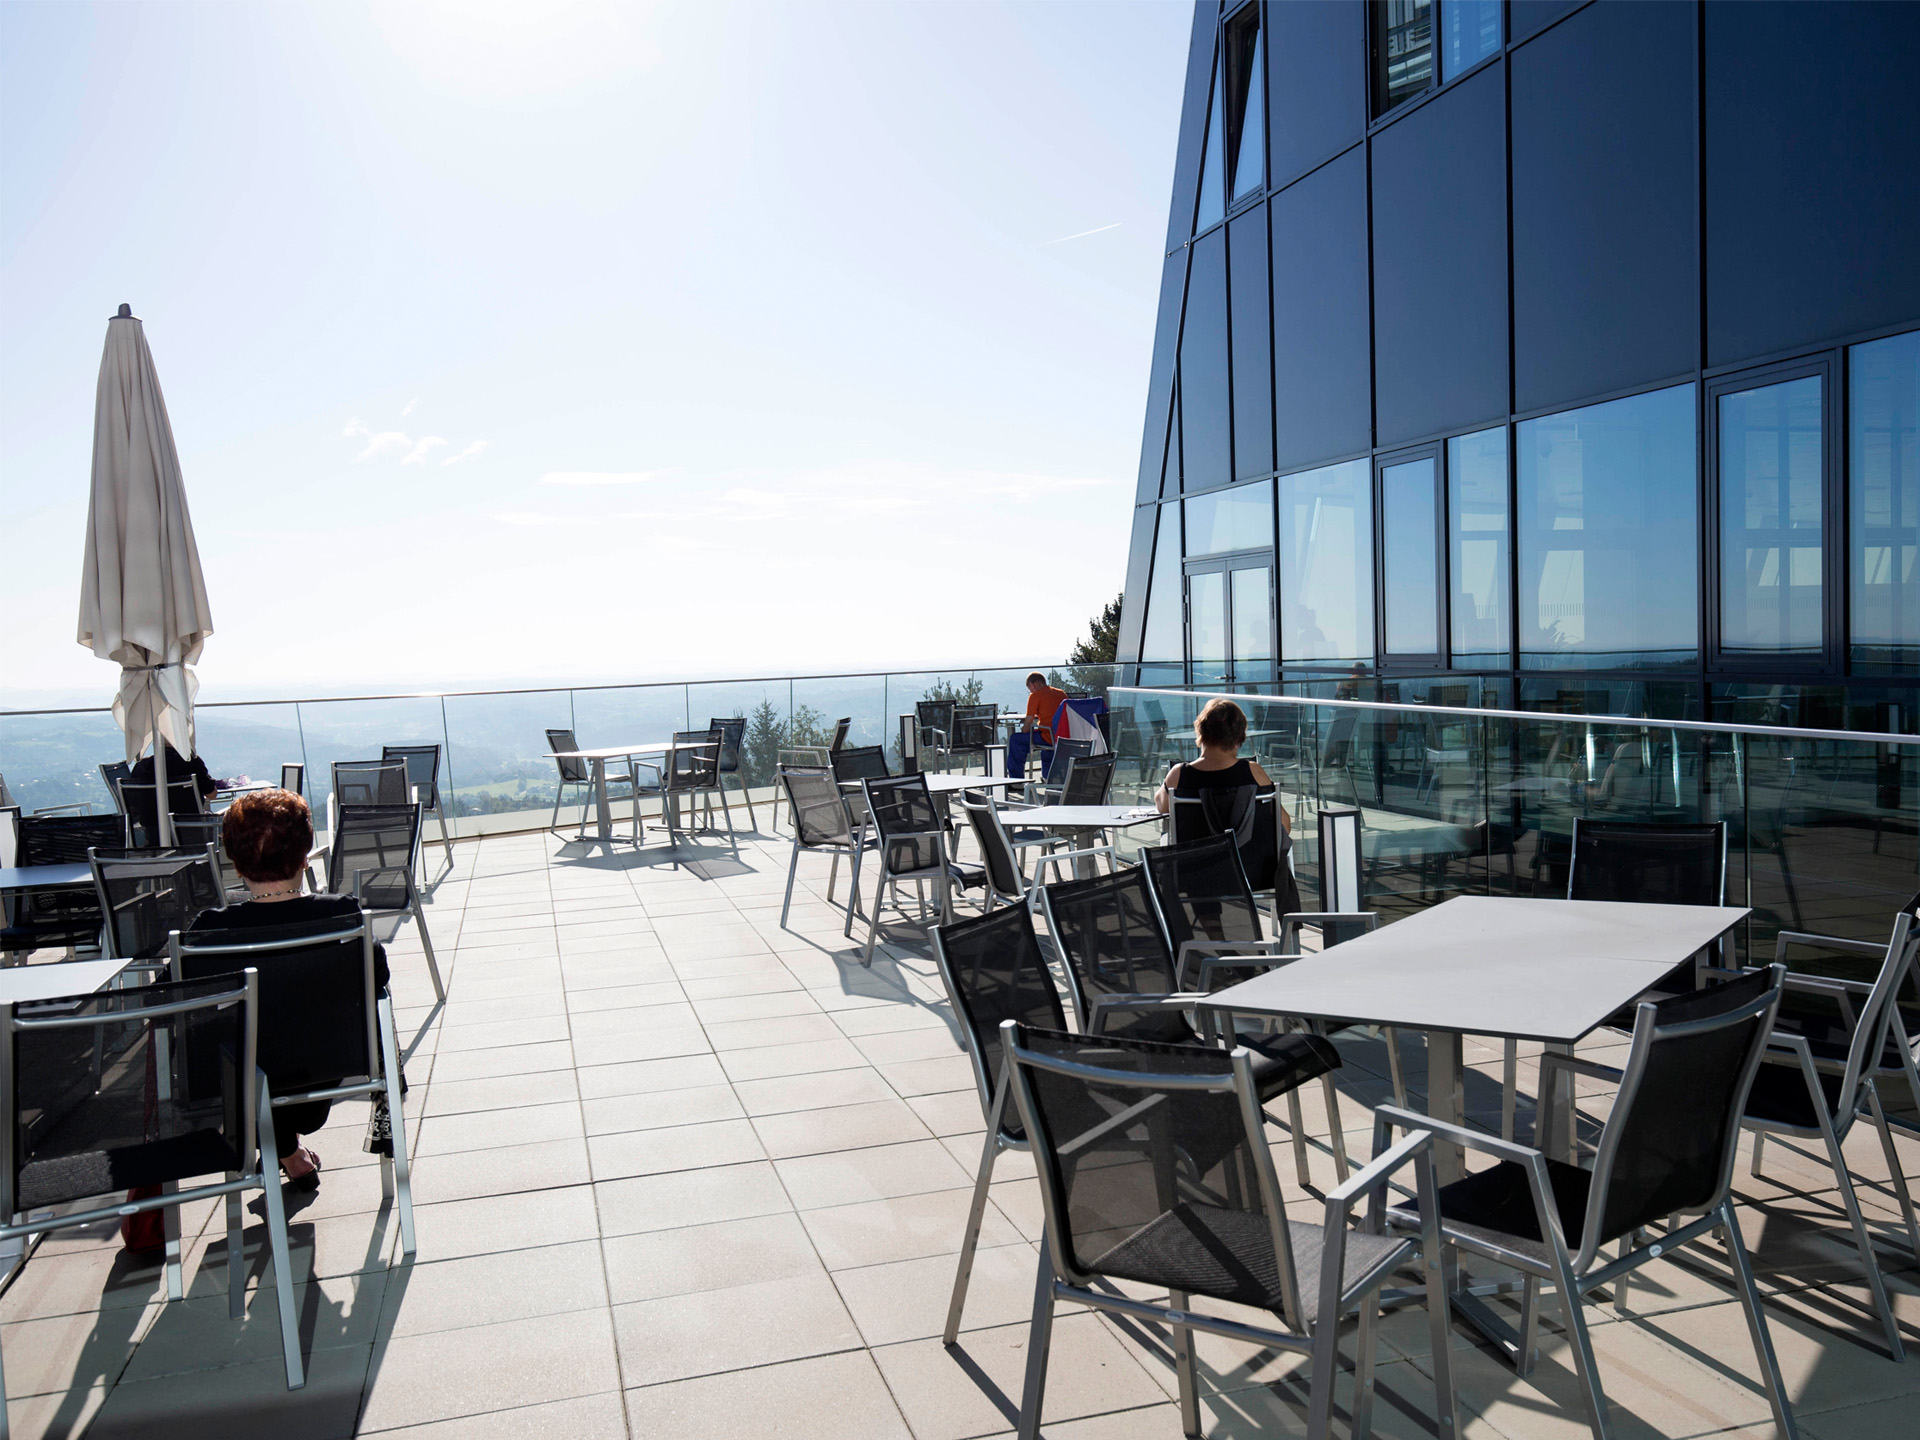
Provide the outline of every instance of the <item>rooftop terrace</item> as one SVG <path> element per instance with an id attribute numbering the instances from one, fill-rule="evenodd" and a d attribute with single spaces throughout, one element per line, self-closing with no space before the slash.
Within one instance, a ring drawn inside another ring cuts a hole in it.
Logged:
<path id="1" fill-rule="evenodd" d="M 414 1139 L 419 1255 L 405 1264 L 363 1138 L 365 1107 L 344 1102 L 315 1143 L 327 1166 L 318 1195 L 294 1198 L 292 1230 L 309 1384 L 285 1391 L 274 1311 L 256 1296 L 244 1323 L 227 1319 L 224 1232 L 209 1203 L 186 1215 L 188 1299 L 166 1305 L 157 1268 L 136 1268 L 111 1230 L 55 1235 L 0 1302 L 15 1436 L 273 1435 L 282 1440 L 394 1432 L 427 1440 L 510 1436 L 958 1440 L 1013 1431 L 1039 1235 L 1038 1191 L 1022 1155 L 1001 1158 L 959 1348 L 939 1343 L 983 1122 L 924 937 L 900 924 L 867 970 L 840 935 L 842 913 L 825 901 L 826 862 L 804 857 L 790 927 L 778 923 L 789 845 L 763 833 L 602 850 L 540 833 L 463 842 L 433 888 L 428 915 L 449 988 L 437 1011 L 411 926 L 392 947 Z M 1736 1189 L 1803 1433 L 1818 1440 L 1912 1434 L 1920 1366 L 1886 1359 L 1827 1167 L 1773 1144 L 1761 1181 L 1740 1170 Z M 1624 1314 L 1588 1307 L 1619 1435 L 1770 1434 L 1744 1323 L 1707 1250 L 1641 1271 Z M 1046 1435 L 1177 1440 L 1180 1430 L 1166 1335 L 1069 1309 L 1056 1325 Z M 1462 1423 L 1467 1437 L 1584 1435 L 1578 1387 L 1551 1303 L 1539 1366 L 1525 1380 L 1454 1330 Z M 1303 1434 L 1305 1390 L 1290 1379 L 1299 1361 L 1205 1336 L 1199 1343 L 1210 1435 Z M 1387 1320 L 1374 1423 L 1388 1436 L 1432 1433 L 1424 1318 L 1416 1308 Z M 1905 1250 L 1875 1137 L 1860 1125 L 1848 1145 L 1908 1339 L 1920 1344 L 1920 1277 Z M 1345 1038 L 1344 1094 L 1366 1104 L 1388 1092 L 1382 1044 Z M 1468 1106 L 1497 1124 L 1497 1045 L 1468 1047 L 1481 1072 Z M 247 1227 L 251 1279 L 271 1285 L 257 1214 Z M 1283 1158 L 1279 1173 L 1302 1219 L 1319 1213 Z M 1372 1143 L 1359 1103 L 1345 1107 L 1355 1154 Z M 1901 1138 L 1903 1168 L 1920 1180 L 1920 1142 Z"/>

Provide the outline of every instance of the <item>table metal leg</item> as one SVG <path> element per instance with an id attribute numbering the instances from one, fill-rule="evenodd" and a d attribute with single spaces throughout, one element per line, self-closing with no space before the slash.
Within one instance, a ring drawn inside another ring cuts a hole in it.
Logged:
<path id="1" fill-rule="evenodd" d="M 1564 1146 L 1561 1154 L 1548 1157 L 1574 1163 L 1577 1155 L 1577 1137 L 1575 1133 L 1576 1108 L 1572 1072 L 1563 1072 L 1567 1076 L 1565 1085 L 1556 1084 L 1550 1094 L 1541 1089 L 1540 1082 L 1536 1080 L 1536 1110 L 1534 1144 L 1539 1145 L 1545 1136 L 1552 1135 L 1562 1138 Z M 1575 1047 L 1568 1044 L 1546 1044 L 1543 1053 L 1573 1056 Z"/>
<path id="2" fill-rule="evenodd" d="M 596 809 L 598 838 L 603 844 L 612 840 L 612 820 L 606 782 L 606 768 L 604 759 L 595 757 L 590 762 Z"/>
<path id="3" fill-rule="evenodd" d="M 1463 1038 L 1458 1032 L 1428 1031 L 1427 1036 L 1428 1068 L 1427 1113 L 1436 1119 L 1456 1125 L 1465 1124 Z M 1458 1145 L 1436 1140 L 1433 1155 L 1436 1183 L 1445 1185 L 1461 1178 L 1464 1173 L 1464 1158 Z"/>

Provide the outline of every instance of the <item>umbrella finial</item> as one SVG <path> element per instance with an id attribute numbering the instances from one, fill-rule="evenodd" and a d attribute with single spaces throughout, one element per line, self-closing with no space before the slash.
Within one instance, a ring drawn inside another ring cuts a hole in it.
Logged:
<path id="1" fill-rule="evenodd" d="M 132 318 L 132 313 L 130 305 L 124 302 L 120 304 L 116 318 Z"/>

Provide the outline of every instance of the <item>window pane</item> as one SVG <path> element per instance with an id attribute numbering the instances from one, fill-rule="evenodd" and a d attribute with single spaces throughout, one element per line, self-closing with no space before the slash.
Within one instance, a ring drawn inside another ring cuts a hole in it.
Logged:
<path id="1" fill-rule="evenodd" d="M 1182 572 L 1178 502 L 1161 505 L 1141 657 L 1145 663 L 1179 661 L 1183 655 L 1183 637 Z"/>
<path id="2" fill-rule="evenodd" d="M 1696 429 L 1694 390 L 1689 384 L 1525 422 L 1518 427 L 1521 663 L 1541 667 L 1673 666 L 1693 663 L 1698 653 Z"/>
<path id="3" fill-rule="evenodd" d="M 1376 67 L 1375 114 L 1381 114 L 1428 89 L 1432 71 L 1432 33 L 1430 0 L 1375 0 L 1374 12 Z"/>
<path id="4" fill-rule="evenodd" d="M 1195 227 L 1196 234 L 1224 217 L 1224 127 L 1222 113 L 1223 89 L 1217 68 L 1207 134 L 1203 150 L 1203 165 Z"/>
<path id="5" fill-rule="evenodd" d="M 1189 609 L 1191 619 L 1190 650 L 1193 683 L 1198 684 L 1216 684 L 1224 682 L 1226 654 L 1225 575 L 1217 571 L 1187 576 Z"/>
<path id="6" fill-rule="evenodd" d="M 1733 654 L 1819 653 L 1823 647 L 1822 504 L 1822 379 L 1812 376 L 1718 397 L 1721 648 Z"/>
<path id="7" fill-rule="evenodd" d="M 1271 548 L 1273 541 L 1271 487 L 1267 481 L 1189 498 L 1186 503 L 1186 554 L 1196 556 L 1238 550 Z"/>
<path id="8" fill-rule="evenodd" d="M 1272 606 L 1270 570 L 1264 566 L 1232 570 L 1231 575 L 1232 624 L 1232 653 L 1235 679 L 1241 683 L 1272 679 Z"/>
<path id="9" fill-rule="evenodd" d="M 1241 103 L 1241 117 L 1236 131 L 1238 138 L 1233 174 L 1233 193 L 1236 200 L 1261 189 L 1265 178 L 1264 167 L 1265 123 L 1263 89 L 1264 61 L 1261 37 L 1252 22 L 1257 15 L 1257 7 L 1250 7 L 1246 13 L 1249 18 L 1243 29 L 1252 33 L 1252 41 L 1244 79 L 1244 98 Z M 1237 44 L 1230 53 L 1238 52 Z"/>
<path id="10" fill-rule="evenodd" d="M 1505 662 L 1509 653 L 1509 533 L 1506 429 L 1498 428 L 1448 440 L 1448 460 L 1452 653 L 1455 665 L 1478 659 Z"/>
<path id="11" fill-rule="evenodd" d="M 1850 348 L 1850 481 L 1849 490 L 1853 657 L 1856 664 L 1920 668 L 1920 433 L 1920 330 Z"/>
<path id="12" fill-rule="evenodd" d="M 1179 396 L 1182 412 L 1182 483 L 1190 489 L 1226 484 L 1233 480 L 1230 435 L 1230 392 L 1228 308 L 1227 233 L 1218 229 L 1192 245 L 1187 299 L 1179 352 Z"/>
<path id="13" fill-rule="evenodd" d="M 1370 503 L 1370 463 L 1362 459 L 1279 478 L 1281 616 L 1284 658 L 1289 661 L 1373 659 L 1372 559 Z"/>
<path id="14" fill-rule="evenodd" d="M 1451 79 L 1499 50 L 1501 43 L 1501 6 L 1498 0 L 1443 0 L 1441 12 L 1441 40 L 1442 80 Z"/>
<path id="15" fill-rule="evenodd" d="M 1381 478 L 1386 649 L 1388 653 L 1429 655 L 1439 652 L 1436 486 L 1435 463 L 1431 457 L 1383 468 Z"/>

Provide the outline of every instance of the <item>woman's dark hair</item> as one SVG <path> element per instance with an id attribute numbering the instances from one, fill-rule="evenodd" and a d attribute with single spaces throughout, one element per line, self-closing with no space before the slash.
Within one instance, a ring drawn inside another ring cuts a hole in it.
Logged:
<path id="1" fill-rule="evenodd" d="M 242 794 L 226 812 L 222 821 L 220 838 L 235 868 L 243 878 L 260 884 L 289 880 L 303 871 L 314 840 L 310 807 L 301 796 L 280 788 Z"/>
<path id="2" fill-rule="evenodd" d="M 1225 698 L 1214 698 L 1204 707 L 1196 720 L 1195 733 L 1201 745 L 1219 748 L 1237 748 L 1245 742 L 1247 734 L 1247 721 L 1244 713 L 1237 704 Z"/>

